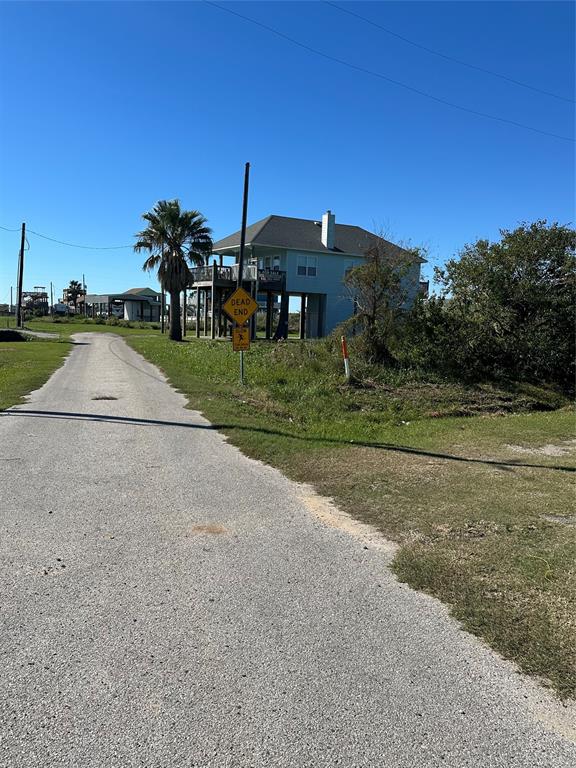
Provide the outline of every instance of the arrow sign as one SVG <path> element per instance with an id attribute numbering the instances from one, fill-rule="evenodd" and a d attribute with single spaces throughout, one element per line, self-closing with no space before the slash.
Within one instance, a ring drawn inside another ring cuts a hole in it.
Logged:
<path id="1" fill-rule="evenodd" d="M 243 288 L 239 287 L 232 294 L 224 304 L 223 309 L 233 322 L 240 326 L 246 324 L 259 307 L 258 303 Z"/>

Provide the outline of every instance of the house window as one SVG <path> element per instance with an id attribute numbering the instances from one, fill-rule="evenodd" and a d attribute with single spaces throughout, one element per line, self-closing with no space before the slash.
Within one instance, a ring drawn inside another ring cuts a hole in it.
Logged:
<path id="1" fill-rule="evenodd" d="M 298 257 L 297 274 L 299 276 L 317 277 L 317 256 L 310 256 L 302 255 Z"/>
<path id="2" fill-rule="evenodd" d="M 344 275 L 345 277 L 354 269 L 360 265 L 361 264 L 357 261 L 348 261 L 345 268 Z"/>

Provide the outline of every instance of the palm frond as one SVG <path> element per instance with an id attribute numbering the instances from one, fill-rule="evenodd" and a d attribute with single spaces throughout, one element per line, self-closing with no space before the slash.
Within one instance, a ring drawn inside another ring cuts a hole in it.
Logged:
<path id="1" fill-rule="evenodd" d="M 190 265 L 204 265 L 212 252 L 212 231 L 207 225 L 207 219 L 197 210 L 186 211 L 181 209 L 179 200 L 159 200 L 151 210 L 141 216 L 147 224 L 146 228 L 135 235 L 136 241 L 133 247 L 135 252 L 147 252 L 148 256 L 143 265 L 145 271 L 158 270 L 158 278 L 163 288 L 169 291 L 181 291 L 191 282 Z"/>

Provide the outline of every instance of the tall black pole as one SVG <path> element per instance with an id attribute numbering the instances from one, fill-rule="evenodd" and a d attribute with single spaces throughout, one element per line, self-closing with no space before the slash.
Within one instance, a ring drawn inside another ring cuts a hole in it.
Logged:
<path id="1" fill-rule="evenodd" d="M 23 279 L 24 259 L 25 235 L 25 223 L 22 223 L 21 238 L 21 243 L 19 257 L 18 275 L 17 298 L 18 303 L 17 306 L 17 327 L 23 327 L 22 302 Z"/>
<path id="2" fill-rule="evenodd" d="M 237 288 L 242 286 L 243 271 L 244 255 L 246 232 L 248 198 L 250 164 L 248 161 L 245 166 L 244 188 L 242 222 L 239 260 L 238 269 L 238 273 Z"/>

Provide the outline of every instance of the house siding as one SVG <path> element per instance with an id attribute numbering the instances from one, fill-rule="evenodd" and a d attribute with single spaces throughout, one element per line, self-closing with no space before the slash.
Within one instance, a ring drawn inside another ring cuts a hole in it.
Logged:
<path id="1" fill-rule="evenodd" d="M 291 293 L 300 293 L 313 294 L 326 297 L 322 299 L 310 298 L 310 316 L 307 330 L 310 337 L 317 336 L 319 326 L 323 335 L 329 334 L 337 326 L 352 315 L 354 310 L 353 299 L 343 282 L 347 270 L 363 263 L 364 259 L 344 254 L 330 254 L 308 251 L 288 251 L 286 259 L 286 288 Z M 298 275 L 298 264 L 303 257 L 316 257 L 316 277 Z M 317 318 L 318 312 L 323 312 L 324 316 L 319 322 Z"/>
<path id="2" fill-rule="evenodd" d="M 306 335 L 311 338 L 331 333 L 336 327 L 353 315 L 354 311 L 353 296 L 344 284 L 345 275 L 347 271 L 364 263 L 364 257 L 349 254 L 280 249 L 268 247 L 258 246 L 251 252 L 260 265 L 270 268 L 275 264 L 282 271 L 286 272 L 286 289 L 289 294 L 308 294 L 308 316 L 306 320 Z M 408 308 L 412 306 L 418 293 L 420 274 L 420 263 L 414 263 L 403 278 L 403 290 L 405 294 L 404 308 Z M 305 258 L 316 264 L 316 276 L 298 275 L 298 266 Z"/>
<path id="3" fill-rule="evenodd" d="M 259 268 L 270 269 L 276 268 L 286 274 L 285 290 L 289 295 L 307 294 L 308 304 L 306 322 L 306 337 L 311 338 L 329 334 L 354 313 L 354 297 L 344 283 L 345 272 L 366 262 L 364 256 L 336 252 L 316 251 L 289 249 L 257 244 L 249 246 L 247 257 L 254 260 Z M 409 268 L 402 281 L 405 298 L 403 306 L 408 309 L 412 306 L 419 291 L 420 272 L 421 266 L 419 262 L 415 262 Z M 316 265 L 316 275 L 298 275 L 298 265 L 306 258 L 306 265 Z M 264 301 L 264 293 L 259 298 Z"/>

